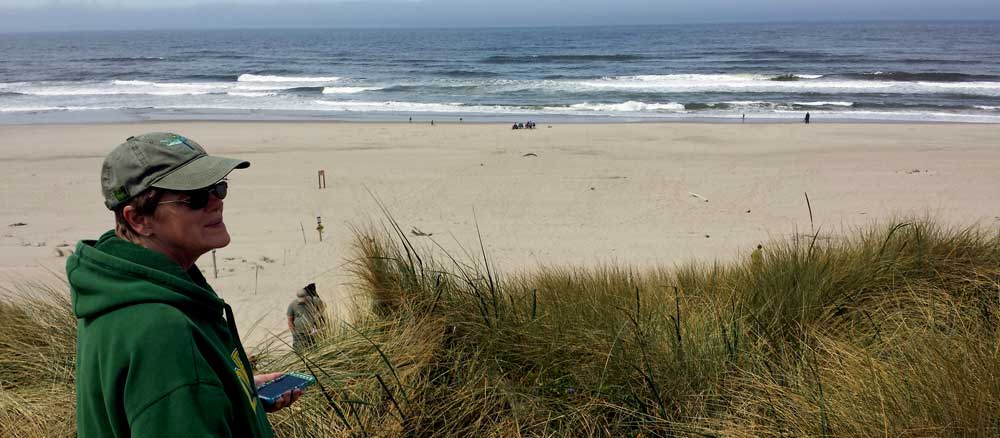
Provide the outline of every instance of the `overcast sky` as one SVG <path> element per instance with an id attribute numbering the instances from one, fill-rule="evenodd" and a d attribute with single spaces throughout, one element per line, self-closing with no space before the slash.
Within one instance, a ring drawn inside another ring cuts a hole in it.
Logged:
<path id="1" fill-rule="evenodd" d="M 472 27 L 495 26 L 587 25 L 816 21 L 896 20 L 1000 20 L 1000 0 L 598 0 L 294 0 L 283 2 L 265 0 L 0 0 L 0 32 L 68 30 L 141 29 L 333 27 Z"/>

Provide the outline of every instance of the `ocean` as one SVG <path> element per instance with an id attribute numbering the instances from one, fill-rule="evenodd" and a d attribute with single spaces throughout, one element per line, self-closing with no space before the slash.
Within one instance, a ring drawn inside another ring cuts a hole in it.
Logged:
<path id="1" fill-rule="evenodd" d="M 0 34 L 0 123 L 29 123 L 193 119 L 421 121 L 601 121 L 743 121 L 797 121 L 810 111 L 813 121 L 875 121 L 1000 122 L 1000 22 L 867 22 L 863 23 L 736 24 L 646 26 L 454 29 L 385 29 L 199 30 Z"/>

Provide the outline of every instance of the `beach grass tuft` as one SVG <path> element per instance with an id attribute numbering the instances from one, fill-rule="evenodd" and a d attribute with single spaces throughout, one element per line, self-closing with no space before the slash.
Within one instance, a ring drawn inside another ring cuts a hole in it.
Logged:
<path id="1" fill-rule="evenodd" d="M 295 353 L 274 339 L 249 348 L 260 370 L 307 370 L 315 374 L 323 389 L 313 388 L 295 407 L 270 416 L 279 436 L 729 436 L 994 436 L 1000 433 L 1000 233 L 984 226 L 945 227 L 926 219 L 908 219 L 857 229 L 840 237 L 820 238 L 818 232 L 765 243 L 759 255 L 727 263 L 709 262 L 642 270 L 626 266 L 544 267 L 530 272 L 500 273 L 483 245 L 456 257 L 429 239 L 416 246 L 390 217 L 386 226 L 356 229 L 353 273 L 358 294 L 353 322 L 331 324 L 313 347 Z M 0 429 L 17 431 L 14 436 L 59 436 L 72 434 L 72 360 L 75 325 L 63 290 L 31 294 L 21 288 L 0 303 L 0 394 Z M 44 399 L 32 394 L 40 385 L 50 392 Z"/>
<path id="2" fill-rule="evenodd" d="M 71 311 L 67 284 L 54 275 L 48 282 L 16 280 L 7 285 L 0 285 L 0 376 L 0 435 L 7 437 L 64 437 L 75 436 L 75 411 L 74 374 L 76 350 L 76 320 Z"/>

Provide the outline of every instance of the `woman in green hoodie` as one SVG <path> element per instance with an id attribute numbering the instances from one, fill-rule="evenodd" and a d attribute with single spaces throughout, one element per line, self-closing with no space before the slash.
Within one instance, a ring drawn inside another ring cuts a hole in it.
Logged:
<path id="1" fill-rule="evenodd" d="M 151 133 L 129 138 L 107 156 L 102 166 L 101 183 L 106 206 L 115 213 L 116 227 L 95 241 L 81 241 L 67 263 L 73 308 L 79 322 L 76 372 L 78 437 L 272 437 L 273 433 L 266 414 L 292 404 L 302 392 L 286 393 L 277 403 L 267 406 L 257 397 L 256 386 L 281 374 L 254 375 L 239 338 L 231 309 L 208 284 L 195 262 L 204 253 L 229 244 L 230 240 L 222 215 L 228 184 L 224 179 L 233 169 L 248 167 L 250 162 L 208 155 L 198 143 L 172 133 Z"/>

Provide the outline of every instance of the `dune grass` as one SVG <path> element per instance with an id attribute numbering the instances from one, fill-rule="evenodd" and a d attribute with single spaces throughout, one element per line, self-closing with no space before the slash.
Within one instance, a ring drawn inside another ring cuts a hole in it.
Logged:
<path id="1" fill-rule="evenodd" d="M 258 368 L 312 371 L 320 381 L 295 407 L 271 416 L 278 436 L 748 436 L 996 436 L 1000 431 L 1000 233 L 987 227 L 946 228 L 924 219 L 859 229 L 844 237 L 820 240 L 814 235 L 766 244 L 761 256 L 727 264 L 694 264 L 655 270 L 636 270 L 620 266 L 543 268 L 528 273 L 500 274 L 481 248 L 457 258 L 424 239 L 417 247 L 390 218 L 388 228 L 358 231 L 353 269 L 360 299 L 355 322 L 332 324 L 314 348 L 296 354 L 275 340 L 249 348 Z M 0 324 L 12 325 L 18 315 L 40 312 L 50 318 L 47 323 L 21 322 L 17 337 L 0 330 L 0 431 L 26 423 L 39 425 L 18 429 L 25 436 L 71 435 L 73 323 L 62 292 L 0 302 Z M 20 398 L 26 375 L 41 375 L 57 401 Z M 33 339 L 30 348 L 15 339 Z M 33 361 L 47 363 L 41 371 Z"/>
<path id="2" fill-rule="evenodd" d="M 21 280 L 12 285 L 0 286 L 0 437 L 58 437 L 75 436 L 74 364 L 76 353 L 76 321 L 70 309 L 68 286 L 56 280 L 49 283 Z"/>

